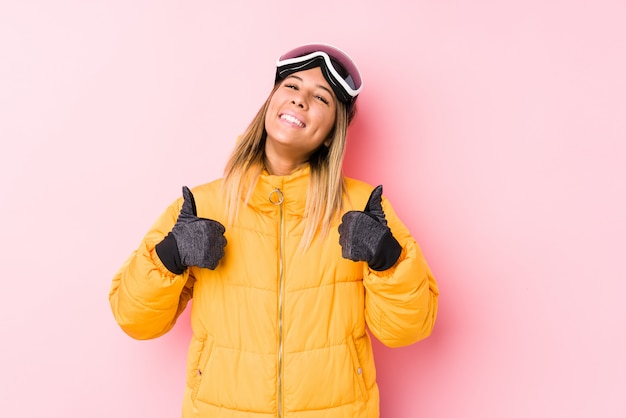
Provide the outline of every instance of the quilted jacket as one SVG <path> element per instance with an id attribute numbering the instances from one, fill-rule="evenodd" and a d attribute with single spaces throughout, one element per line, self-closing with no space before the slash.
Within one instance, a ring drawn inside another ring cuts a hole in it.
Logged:
<path id="1" fill-rule="evenodd" d="M 191 318 L 192 338 L 188 352 L 186 386 L 183 403 L 183 417 L 277 418 L 379 418 L 379 397 L 370 334 L 389 347 L 406 346 L 428 336 L 436 319 L 438 288 L 418 245 L 396 215 L 388 201 L 383 197 L 383 206 L 390 228 L 402 247 L 400 259 L 388 271 L 378 272 L 369 269 L 366 263 L 342 259 L 337 228 L 340 221 L 331 226 L 328 236 L 315 239 L 305 254 L 298 248 L 304 228 L 303 214 L 310 172 L 307 166 L 288 176 L 262 175 L 246 207 L 241 208 L 236 223 L 228 226 L 220 179 L 193 189 L 199 217 L 215 219 L 225 225 L 227 243 L 224 256 L 215 270 L 192 267 L 179 276 L 169 273 L 156 254 L 155 247 L 174 226 L 182 204 L 182 197 L 167 208 L 114 277 L 109 297 L 115 319 L 126 333 L 137 340 L 155 338 L 170 330 L 191 299 Z M 363 210 L 373 187 L 362 182 L 347 178 L 346 210 Z"/>

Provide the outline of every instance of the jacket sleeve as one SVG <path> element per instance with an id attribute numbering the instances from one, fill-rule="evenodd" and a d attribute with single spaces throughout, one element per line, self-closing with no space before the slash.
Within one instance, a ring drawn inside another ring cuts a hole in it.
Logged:
<path id="1" fill-rule="evenodd" d="M 365 264 L 364 285 L 366 289 L 365 314 L 368 327 L 378 340 L 390 347 L 399 347 L 409 345 L 429 336 L 433 329 L 437 314 L 439 290 L 436 282 L 418 244 L 404 225 L 398 218 L 390 204 L 383 197 L 383 206 L 386 218 L 394 236 L 402 247 L 400 258 L 389 270 L 379 272 L 369 269 Z"/>
<path id="2" fill-rule="evenodd" d="M 114 276 L 109 295 L 109 300 L 114 317 L 121 328 L 131 337 L 142 340 L 159 337 L 169 331 L 174 325 L 179 315 L 183 312 L 193 293 L 194 278 L 189 274 L 189 268 L 182 275 L 174 275 L 163 265 L 155 251 L 155 246 L 169 233 L 176 221 L 183 199 L 179 199 L 163 213 L 143 239 L 138 249 L 134 251 Z"/>

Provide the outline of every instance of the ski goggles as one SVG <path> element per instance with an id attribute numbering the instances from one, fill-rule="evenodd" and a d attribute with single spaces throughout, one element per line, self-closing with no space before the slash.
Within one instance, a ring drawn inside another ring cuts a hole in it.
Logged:
<path id="1" fill-rule="evenodd" d="M 276 82 L 281 80 L 294 73 L 317 67 L 321 68 L 323 76 L 330 85 L 338 99 L 343 102 L 351 105 L 359 94 L 362 88 L 362 79 L 357 67 L 350 57 L 342 51 L 335 47 L 325 44 L 307 44 L 292 50 L 281 56 L 277 61 Z"/>

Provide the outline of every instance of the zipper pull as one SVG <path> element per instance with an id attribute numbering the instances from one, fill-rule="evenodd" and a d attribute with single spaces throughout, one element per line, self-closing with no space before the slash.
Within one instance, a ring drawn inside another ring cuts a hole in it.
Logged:
<path id="1" fill-rule="evenodd" d="M 284 200 L 284 195 L 280 189 L 276 188 L 270 192 L 268 196 L 268 199 L 272 204 L 277 206 L 282 204 Z"/>

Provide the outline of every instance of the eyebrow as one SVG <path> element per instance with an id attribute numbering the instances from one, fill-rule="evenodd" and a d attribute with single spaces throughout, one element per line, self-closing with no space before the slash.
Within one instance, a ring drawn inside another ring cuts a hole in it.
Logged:
<path id="1" fill-rule="evenodd" d="M 323 85 L 319 84 L 316 86 L 328 92 L 333 98 L 335 97 L 333 92 L 328 88 Z M 304 80 L 300 77 L 292 74 L 288 76 L 284 79 L 286 80 L 290 78 L 295 78 L 301 81 L 302 82 L 304 82 Z"/>

